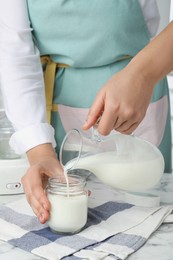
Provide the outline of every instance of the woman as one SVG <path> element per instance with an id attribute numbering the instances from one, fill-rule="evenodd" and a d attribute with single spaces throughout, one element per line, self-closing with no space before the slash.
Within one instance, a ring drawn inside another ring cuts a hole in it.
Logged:
<path id="1" fill-rule="evenodd" d="M 171 130 L 170 129 L 168 88 L 165 78 L 155 86 L 149 82 L 145 88 L 141 84 L 142 73 L 133 79 L 137 74 L 129 73 L 127 78 L 117 73 L 127 66 L 132 59 L 150 40 L 156 31 L 158 23 L 158 13 L 155 1 L 132 0 L 120 1 L 88 0 L 52 1 L 30 0 L 26 1 L 22 0 L 7 0 L 0 3 L 1 49 L 1 74 L 4 100 L 7 115 L 12 122 L 16 131 L 11 140 L 12 147 L 19 153 L 26 152 L 31 166 L 23 179 L 23 184 L 27 199 L 42 224 L 49 218 L 50 205 L 44 193 L 43 185 L 48 176 L 52 176 L 63 173 L 54 149 L 55 145 L 57 154 L 65 132 L 72 128 L 81 128 L 90 107 L 91 109 L 86 123 L 83 127 L 84 130 L 89 129 L 102 113 L 102 117 L 98 127 L 100 134 L 107 135 L 112 129 L 129 135 L 136 130 L 136 134 L 158 145 L 165 158 L 167 173 L 170 169 L 169 159 Z M 40 56 L 44 65 L 47 99 L 47 116 L 53 127 L 48 124 L 46 118 L 46 104 L 44 92 L 44 87 Z M 159 115 L 163 109 L 162 116 L 153 123 L 153 115 Z M 131 78 L 134 82 L 129 89 L 127 84 Z M 59 67 L 56 71 L 55 83 L 53 77 L 57 65 Z M 158 127 L 161 118 L 163 127 Z M 144 115 L 151 100 L 151 105 Z M 54 89 L 53 94 L 51 90 L 52 85 Z M 143 118 L 142 125 L 138 127 Z"/>

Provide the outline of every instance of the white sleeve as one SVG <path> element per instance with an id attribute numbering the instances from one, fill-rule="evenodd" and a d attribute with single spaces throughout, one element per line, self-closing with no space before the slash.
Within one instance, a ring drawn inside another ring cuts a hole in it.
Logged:
<path id="1" fill-rule="evenodd" d="M 17 153 L 21 154 L 38 145 L 44 143 L 52 143 L 55 148 L 54 130 L 46 121 L 46 111 L 43 75 L 39 56 L 39 52 L 33 42 L 28 13 L 26 0 L 5 0 L 0 2 L 0 71 L 3 99 L 7 116 L 12 123 L 15 129 L 15 132 L 11 138 L 10 143 L 12 147 Z"/>
<path id="2" fill-rule="evenodd" d="M 154 37 L 156 34 L 159 26 L 160 18 L 159 10 L 157 4 L 156 0 L 139 0 L 140 5 L 144 16 L 144 19 L 148 28 L 150 35 L 150 37 Z"/>

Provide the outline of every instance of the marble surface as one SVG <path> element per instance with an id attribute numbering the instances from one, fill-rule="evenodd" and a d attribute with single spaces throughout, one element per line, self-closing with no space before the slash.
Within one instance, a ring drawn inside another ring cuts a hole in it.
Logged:
<path id="1" fill-rule="evenodd" d="M 155 260 L 173 260 L 173 223 L 166 224 L 162 224 L 160 228 L 150 237 L 145 245 L 140 249 L 132 255 L 127 258 L 130 260 L 146 260 L 150 259 Z M 92 200 L 99 200 L 103 203 L 104 201 L 111 200 L 117 200 L 122 201 L 125 197 L 125 193 L 121 191 L 114 190 L 114 189 L 102 184 L 95 176 L 91 175 L 88 179 L 88 187 L 90 191 L 91 189 L 90 203 L 92 203 Z M 39 257 L 15 247 L 8 244 L 0 240 L 0 260 L 40 260 L 44 258 Z M 173 204 L 173 174 L 164 174 L 159 184 L 152 189 L 150 193 L 161 196 L 161 204 Z M 23 194 L 20 195 L 0 196 L 0 204 L 5 204 L 12 201 L 17 200 L 23 196 L 26 196 Z"/>

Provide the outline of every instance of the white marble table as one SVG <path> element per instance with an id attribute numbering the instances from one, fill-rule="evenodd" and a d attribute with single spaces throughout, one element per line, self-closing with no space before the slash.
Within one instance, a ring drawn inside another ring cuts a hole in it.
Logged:
<path id="1" fill-rule="evenodd" d="M 145 245 L 127 259 L 131 260 L 150 260 L 148 259 L 157 260 L 173 260 L 173 224 L 163 224 L 149 239 Z M 123 200 L 124 196 L 124 193 L 115 190 L 109 187 L 102 184 L 98 179 L 91 175 L 88 181 L 88 188 L 92 191 L 92 195 L 90 197 L 90 202 L 95 199 L 100 200 L 103 202 L 108 200 Z M 0 240 L 0 260 L 40 260 L 44 258 L 39 257 L 15 247 L 8 244 Z M 173 204 L 173 174 L 164 174 L 164 175 L 161 181 L 150 193 L 159 195 L 161 198 L 161 204 Z M 25 195 L 0 196 L 0 204 L 5 204 L 12 201 L 20 198 Z"/>

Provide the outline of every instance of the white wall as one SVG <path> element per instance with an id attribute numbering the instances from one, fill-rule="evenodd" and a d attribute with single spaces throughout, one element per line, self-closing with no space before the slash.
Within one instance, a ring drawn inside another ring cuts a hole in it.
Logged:
<path id="1" fill-rule="evenodd" d="M 0 110 L 3 109 L 3 103 L 1 91 L 1 85 L 0 87 Z"/>
<path id="2" fill-rule="evenodd" d="M 173 18 L 173 0 L 170 0 L 170 19 L 172 22 Z"/>
<path id="3" fill-rule="evenodd" d="M 173 20 L 173 0 L 157 0 L 157 3 L 159 8 L 161 19 L 160 25 L 158 30 L 158 34 L 161 30 L 163 30 L 165 26 L 169 23 L 169 21 Z M 170 91 L 171 109 L 171 113 L 172 131 L 172 138 L 173 136 L 173 72 L 171 72 L 168 76 L 168 82 Z M 173 161 L 173 139 L 172 141 L 172 163 Z"/>
<path id="4" fill-rule="evenodd" d="M 165 26 L 169 23 L 170 17 L 170 10 L 171 0 L 156 0 L 159 10 L 161 19 L 160 22 L 159 28 L 158 29 L 158 33 L 162 30 L 163 30 Z"/>

